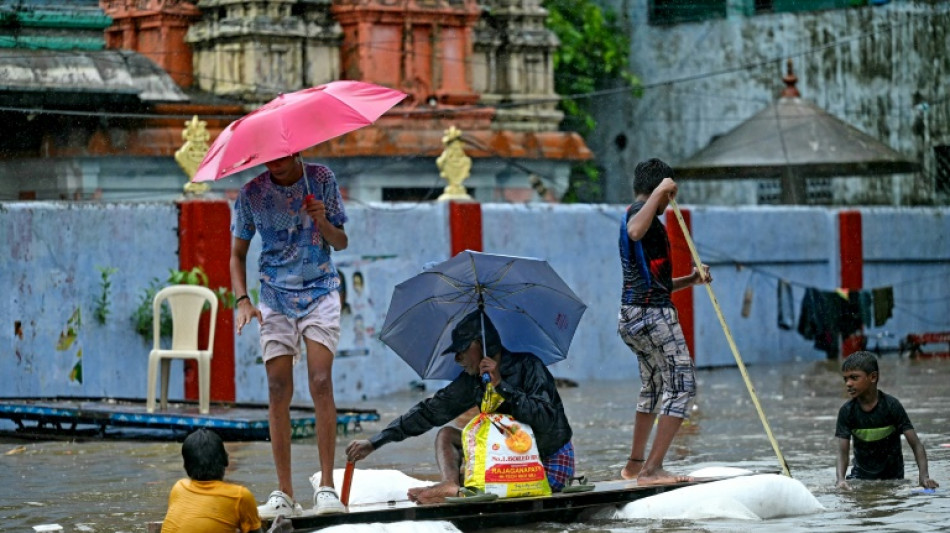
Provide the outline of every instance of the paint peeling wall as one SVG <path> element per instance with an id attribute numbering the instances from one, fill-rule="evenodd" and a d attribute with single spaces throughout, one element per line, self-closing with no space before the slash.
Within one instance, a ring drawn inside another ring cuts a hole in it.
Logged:
<path id="1" fill-rule="evenodd" d="M 9 291 L 0 310 L 0 388 L 3 396 L 90 396 L 145 397 L 147 353 L 152 344 L 133 331 L 131 316 L 153 278 L 167 279 L 169 269 L 177 268 L 178 212 L 174 204 L 117 204 L 97 205 L 66 203 L 0 203 L 0 246 L 4 248 L 0 282 Z M 109 277 L 111 287 L 103 308 L 98 304 L 103 294 L 101 269 L 116 269 Z M 181 397 L 182 383 L 172 379 L 171 394 Z M 105 324 L 96 319 L 96 309 L 106 309 Z"/>
<path id="2" fill-rule="evenodd" d="M 0 244 L 4 260 L 0 281 L 11 292 L 0 312 L 0 396 L 82 396 L 145 397 L 146 365 L 150 343 L 133 332 L 130 316 L 153 278 L 163 278 L 178 265 L 177 208 L 172 204 L 124 204 L 0 203 Z M 796 332 L 777 328 L 777 279 L 792 281 L 796 318 L 805 286 L 832 291 L 839 280 L 837 211 L 819 208 L 705 207 L 682 205 L 691 209 L 694 240 L 704 261 L 713 266 L 714 290 L 744 361 L 757 364 L 826 357 Z M 334 392 L 339 405 L 350 405 L 409 388 L 419 379 L 405 363 L 372 336 L 379 330 L 395 285 L 420 271 L 426 262 L 446 260 L 450 249 L 447 206 L 440 204 L 362 204 L 348 206 L 350 248 L 334 256 L 347 277 L 349 314 L 344 320 L 341 353 L 334 365 Z M 485 251 L 546 258 L 589 307 L 579 327 L 568 359 L 551 367 L 555 376 L 576 379 L 637 379 L 635 359 L 615 333 L 621 281 L 617 247 L 622 207 L 613 205 L 482 204 Z M 896 308 L 883 329 L 898 334 L 949 329 L 950 296 L 950 209 L 863 209 L 864 287 L 893 286 Z M 704 288 L 695 288 L 696 362 L 702 366 L 732 365 L 734 360 Z M 235 377 L 237 401 L 266 402 L 266 381 L 259 355 L 257 325 L 252 325 L 236 340 Z M 99 267 L 115 268 L 107 322 L 101 326 L 93 316 L 101 289 Z M 304 363 L 295 370 L 295 403 L 309 404 Z M 182 398 L 181 362 L 173 363 L 171 398 Z M 255 280 L 259 242 L 253 240 L 249 260 L 249 280 Z M 751 289 L 750 316 L 741 317 L 743 295 Z M 354 285 L 356 271 L 364 278 L 362 292 Z M 72 373 L 81 360 L 82 383 Z M 70 321 L 78 308 L 81 322 Z"/>
<path id="3" fill-rule="evenodd" d="M 834 179 L 831 185 L 833 205 L 870 205 L 947 204 L 950 198 L 934 192 L 936 171 L 933 147 L 950 143 L 950 3 L 929 1 L 890 2 L 886 5 L 792 13 L 744 15 L 744 8 L 753 2 L 729 1 L 726 19 L 661 26 L 648 24 L 648 0 L 600 0 L 620 15 L 631 35 L 631 68 L 646 87 L 640 99 L 622 93 L 597 99 L 599 129 L 587 140 L 608 177 L 606 202 L 629 202 L 632 171 L 639 161 L 656 156 L 673 164 L 684 160 L 770 104 L 784 86 L 785 60 L 792 57 L 802 97 L 924 165 L 924 172 L 912 175 Z M 683 185 L 681 201 L 696 204 L 750 204 L 756 201 L 756 183 L 746 181 Z"/>

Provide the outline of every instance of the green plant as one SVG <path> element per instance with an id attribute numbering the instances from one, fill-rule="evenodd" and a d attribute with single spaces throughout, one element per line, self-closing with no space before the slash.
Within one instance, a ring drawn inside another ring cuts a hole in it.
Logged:
<path id="1" fill-rule="evenodd" d="M 138 307 L 133 311 L 132 318 L 134 330 L 144 338 L 148 340 L 152 338 L 153 317 L 153 300 L 158 291 L 168 284 L 157 278 L 153 279 L 143 295 Z M 161 316 L 160 329 L 162 336 L 167 336 L 171 334 L 172 328 L 172 320 L 167 308 L 163 308 Z"/>
<path id="2" fill-rule="evenodd" d="M 188 271 L 175 270 L 171 269 L 169 277 L 167 281 L 172 284 L 199 285 L 208 287 L 208 277 L 201 267 L 197 266 Z"/>
<path id="3" fill-rule="evenodd" d="M 110 313 L 109 307 L 109 303 L 111 292 L 111 277 L 117 270 L 117 268 L 111 267 L 97 267 L 100 273 L 100 286 L 101 290 L 99 295 L 95 302 L 94 316 L 98 323 L 104 325 Z"/>
<path id="4" fill-rule="evenodd" d="M 170 269 L 168 278 L 163 281 L 158 278 L 153 278 L 142 297 L 138 307 L 133 311 L 132 318 L 134 330 L 148 341 L 152 338 L 153 316 L 153 300 L 158 291 L 169 285 L 180 284 L 208 286 L 208 277 L 201 267 L 197 266 L 187 271 Z M 170 336 L 172 332 L 172 318 L 168 307 L 163 305 L 160 318 L 160 335 L 164 337 Z"/>
<path id="5" fill-rule="evenodd" d="M 560 44 L 554 55 L 554 72 L 555 89 L 562 97 L 559 105 L 566 115 L 562 128 L 569 131 L 575 131 L 586 137 L 597 126 L 592 111 L 596 91 L 615 88 L 618 81 L 628 86 L 635 95 L 641 90 L 639 80 L 629 68 L 630 39 L 614 12 L 600 7 L 592 0 L 546 0 L 543 5 L 548 10 L 547 27 L 558 37 Z"/>

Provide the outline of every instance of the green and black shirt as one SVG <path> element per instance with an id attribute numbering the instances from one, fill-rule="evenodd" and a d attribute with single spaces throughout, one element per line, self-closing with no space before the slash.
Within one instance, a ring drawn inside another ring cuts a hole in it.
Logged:
<path id="1" fill-rule="evenodd" d="M 851 473 L 846 477 L 850 479 L 904 479 L 904 465 L 901 444 L 901 437 L 905 431 L 914 429 L 912 424 L 901 403 L 894 397 L 878 390 L 879 397 L 876 406 L 869 412 L 864 412 L 857 400 L 851 399 L 842 406 L 838 414 L 835 437 L 851 440 L 853 447 L 853 460 Z"/>

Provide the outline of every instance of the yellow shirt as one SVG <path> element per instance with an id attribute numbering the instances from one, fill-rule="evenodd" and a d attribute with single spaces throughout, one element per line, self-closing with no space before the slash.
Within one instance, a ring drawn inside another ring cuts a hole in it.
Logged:
<path id="1" fill-rule="evenodd" d="M 162 533 L 229 533 L 254 531 L 261 528 L 261 521 L 258 514 L 256 500 L 248 489 L 242 486 L 222 481 L 194 481 L 190 479 L 180 479 L 170 491 L 167 513 L 163 522 Z"/>

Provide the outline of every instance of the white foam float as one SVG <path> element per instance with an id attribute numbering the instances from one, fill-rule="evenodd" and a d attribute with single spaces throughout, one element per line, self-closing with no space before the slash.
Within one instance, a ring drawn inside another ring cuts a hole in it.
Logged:
<path id="1" fill-rule="evenodd" d="M 783 475 L 773 474 L 752 475 L 751 471 L 728 467 L 709 467 L 690 473 L 693 477 L 719 477 L 736 476 L 729 479 L 685 487 L 631 502 L 619 510 L 607 512 L 602 518 L 623 519 L 672 519 L 699 520 L 716 519 L 763 520 L 775 518 L 811 514 L 826 510 L 801 482 Z"/>
<path id="2" fill-rule="evenodd" d="M 416 479 L 396 470 L 354 469 L 349 498 L 349 504 L 385 503 L 389 501 L 406 500 L 408 488 L 433 485 L 435 482 Z M 461 533 L 452 523 L 447 521 L 401 521 L 403 522 L 385 523 L 351 524 L 328 527 L 320 530 L 324 532 L 369 533 Z M 334 469 L 334 482 L 338 492 L 342 489 L 343 483 L 344 469 Z M 319 471 L 314 478 L 319 479 Z"/>
<path id="3" fill-rule="evenodd" d="M 322 529 L 321 531 L 327 533 L 339 532 L 354 533 L 460 533 L 459 529 L 449 522 L 441 521 L 406 521 L 385 524 L 381 523 L 339 525 Z"/>

